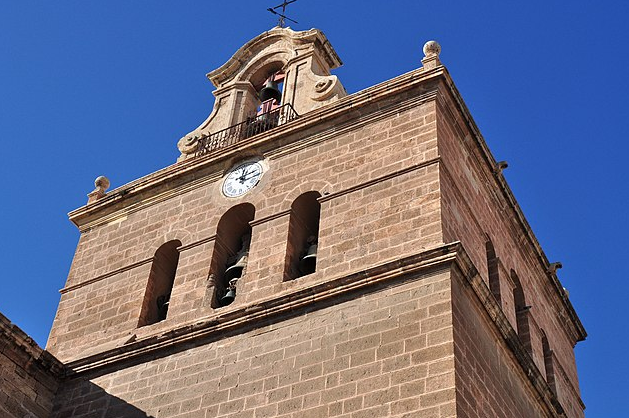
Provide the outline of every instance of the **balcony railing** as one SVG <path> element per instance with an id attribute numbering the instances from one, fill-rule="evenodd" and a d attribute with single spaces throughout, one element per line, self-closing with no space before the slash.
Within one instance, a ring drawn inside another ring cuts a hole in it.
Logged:
<path id="1" fill-rule="evenodd" d="M 284 124 L 298 117 L 298 115 L 290 104 L 285 104 L 271 111 L 248 118 L 245 121 L 203 137 L 199 141 L 199 146 L 195 156 L 203 155 L 215 150 L 235 144 L 242 140 L 253 136 Z"/>

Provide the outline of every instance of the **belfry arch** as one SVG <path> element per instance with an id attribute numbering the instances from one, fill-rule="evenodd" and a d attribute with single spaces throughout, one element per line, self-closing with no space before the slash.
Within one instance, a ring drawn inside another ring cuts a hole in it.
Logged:
<path id="1" fill-rule="evenodd" d="M 302 115 L 348 95 L 336 76 L 332 75 L 329 71 L 343 64 L 323 33 L 315 29 L 298 33 L 288 28 L 276 27 L 258 36 L 243 46 L 221 67 L 206 75 L 216 88 L 214 92 L 215 100 L 212 112 L 202 124 L 179 140 L 178 147 L 181 153 L 179 160 L 184 160 L 197 154 L 204 146 L 203 141 L 211 135 L 226 130 L 240 123 L 245 123 L 260 112 L 259 91 L 268 79 L 281 73 L 283 84 L 280 103 L 296 115 Z M 278 114 L 278 124 L 293 120 Z"/>

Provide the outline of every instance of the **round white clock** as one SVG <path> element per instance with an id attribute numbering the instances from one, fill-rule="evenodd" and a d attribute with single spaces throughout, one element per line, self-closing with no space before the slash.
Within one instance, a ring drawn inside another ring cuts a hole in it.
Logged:
<path id="1" fill-rule="evenodd" d="M 231 170 L 224 180 L 222 190 L 224 195 L 228 197 L 238 197 L 243 195 L 257 185 L 263 173 L 263 169 L 260 163 L 256 162 L 247 162 L 238 166 Z"/>

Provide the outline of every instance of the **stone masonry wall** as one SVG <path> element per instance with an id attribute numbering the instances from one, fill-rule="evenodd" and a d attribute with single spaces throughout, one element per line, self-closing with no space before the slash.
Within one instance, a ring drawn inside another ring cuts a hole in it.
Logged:
<path id="1" fill-rule="evenodd" d="M 438 99 L 438 123 L 439 151 L 443 161 L 440 171 L 440 184 L 443 198 L 442 209 L 445 242 L 461 241 L 484 281 L 489 287 L 485 245 L 489 235 L 499 258 L 502 308 L 513 328 L 517 330 L 513 296 L 513 283 L 509 277 L 511 269 L 516 273 L 522 285 L 527 305 L 531 306 L 528 316 L 533 361 L 541 373 L 545 375 L 544 358 L 542 346 L 542 331 L 546 334 L 554 354 L 555 374 L 561 373 L 566 379 L 558 383 L 559 399 L 564 408 L 574 412 L 569 417 L 583 417 L 583 407 L 580 399 L 576 365 L 573 348 L 577 341 L 573 333 L 568 332 L 569 326 L 565 309 L 540 260 L 526 237 L 526 232 L 513 217 L 513 213 L 493 177 L 491 165 L 494 161 L 485 161 L 463 116 L 457 109 L 451 94 L 444 88 Z"/>
<path id="2" fill-rule="evenodd" d="M 452 288 L 453 318 L 453 328 L 455 347 L 457 402 L 457 418 L 530 418 L 546 416 L 532 390 L 527 388 L 526 377 L 493 325 L 489 323 L 487 315 L 463 277 L 453 272 Z"/>
<path id="3" fill-rule="evenodd" d="M 40 348 L 20 329 L 0 313 L 0 416 L 4 418 L 48 418 L 52 409 L 53 399 L 59 385 L 59 373 L 63 366 L 48 353 Z"/>
<path id="4" fill-rule="evenodd" d="M 91 417 L 97 410 L 101 418 L 126 417 L 193 418 L 205 417 L 248 418 L 254 417 L 311 418 L 423 417 L 438 418 L 455 417 L 454 388 L 454 356 L 449 270 L 441 269 L 418 276 L 392 279 L 386 287 L 374 288 L 368 293 L 348 295 L 327 305 L 296 312 L 289 318 L 282 318 L 276 322 L 258 324 L 246 332 L 233 334 L 180 351 L 171 351 L 140 362 L 98 375 L 76 377 L 66 383 L 56 401 L 54 418 Z"/>
<path id="5" fill-rule="evenodd" d="M 240 281 L 237 300 L 222 312 L 326 281 L 441 244 L 439 175 L 437 167 L 435 105 L 430 101 L 418 102 L 415 106 L 394 110 L 381 110 L 376 103 L 362 115 L 355 113 L 352 119 L 336 123 L 330 122 L 298 133 L 305 142 L 297 147 L 277 148 L 262 157 L 267 169 L 260 182 L 252 191 L 240 198 L 228 199 L 220 194 L 221 178 L 215 174 L 202 184 L 157 203 L 83 231 L 48 343 L 49 350 L 63 360 L 68 361 L 123 345 L 127 340 L 144 338 L 216 314 L 209 304 L 207 292 L 209 267 L 215 243 L 214 236 L 219 218 L 232 206 L 248 201 L 256 207 L 247 271 Z M 317 273 L 289 282 L 282 281 L 288 230 L 290 205 L 299 194 L 312 190 L 322 193 Z M 175 239 L 182 241 L 182 247 L 167 320 L 137 329 L 141 305 L 154 252 L 163 243 Z M 216 167 L 224 169 L 257 153 L 243 149 L 238 156 Z M 309 144 L 308 137 L 326 136 Z"/>

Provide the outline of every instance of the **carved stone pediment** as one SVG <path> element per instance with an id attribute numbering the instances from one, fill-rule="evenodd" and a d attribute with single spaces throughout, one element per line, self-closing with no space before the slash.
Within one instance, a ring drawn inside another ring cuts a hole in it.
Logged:
<path id="1" fill-rule="evenodd" d="M 243 46 L 222 66 L 206 75 L 216 88 L 214 108 L 208 118 L 197 128 L 179 140 L 178 147 L 181 153 L 180 160 L 193 156 L 198 149 L 200 139 L 244 121 L 255 113 L 260 104 L 257 93 L 266 79 L 272 74 L 280 72 L 285 73 L 281 104 L 290 104 L 299 116 L 348 95 L 337 77 L 330 74 L 330 70 L 338 67 L 343 64 L 323 33 L 315 29 L 297 32 L 287 28 L 276 27 L 256 37 Z"/>

